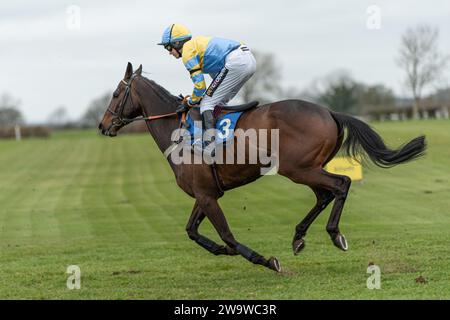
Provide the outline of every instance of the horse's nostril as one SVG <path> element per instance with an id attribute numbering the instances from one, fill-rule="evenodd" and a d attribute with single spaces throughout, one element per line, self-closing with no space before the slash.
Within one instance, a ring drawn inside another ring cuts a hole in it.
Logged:
<path id="1" fill-rule="evenodd" d="M 98 128 L 100 130 L 102 130 L 102 123 L 99 123 Z"/>

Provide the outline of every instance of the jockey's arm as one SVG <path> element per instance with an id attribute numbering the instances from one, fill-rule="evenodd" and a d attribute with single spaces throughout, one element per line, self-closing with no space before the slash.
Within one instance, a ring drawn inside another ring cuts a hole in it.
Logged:
<path id="1" fill-rule="evenodd" d="M 202 98 L 206 91 L 206 85 L 203 73 L 200 71 L 196 71 L 195 73 L 191 73 L 191 78 L 194 84 L 194 87 L 193 92 L 189 100 L 188 99 L 188 104 L 192 105 L 196 105 L 200 103 Z"/>
<path id="2" fill-rule="evenodd" d="M 183 62 L 186 68 L 189 72 L 194 85 L 193 93 L 187 103 L 192 106 L 194 105 L 198 105 L 206 91 L 206 83 L 200 65 L 200 61 L 196 53 L 194 56 L 186 54 L 186 56 L 183 51 Z"/>

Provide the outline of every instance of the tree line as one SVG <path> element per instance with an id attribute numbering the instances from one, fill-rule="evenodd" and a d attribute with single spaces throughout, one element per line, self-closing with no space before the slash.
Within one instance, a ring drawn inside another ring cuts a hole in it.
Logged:
<path id="1" fill-rule="evenodd" d="M 324 105 L 336 111 L 358 115 L 363 115 L 369 110 L 384 107 L 394 107 L 398 99 L 391 89 L 382 84 L 367 85 L 352 78 L 348 71 L 342 70 L 333 72 L 320 79 L 313 81 L 310 87 L 299 92 L 294 88 L 283 89 L 279 84 L 281 79 L 280 66 L 276 64 L 276 58 L 272 55 L 255 52 L 258 68 L 255 74 L 242 89 L 242 96 L 244 101 L 257 100 L 264 103 L 280 99 L 291 98 L 308 99 Z M 428 88 L 439 87 L 439 82 L 443 82 L 443 76 L 449 61 L 449 56 L 440 52 L 438 45 L 439 31 L 428 25 L 419 25 L 414 28 L 410 28 L 402 35 L 398 54 L 395 60 L 397 65 L 404 72 L 404 86 L 412 98 L 413 118 L 418 118 L 424 90 Z M 438 101 L 450 102 L 450 88 L 439 88 L 430 96 Z"/>
<path id="2" fill-rule="evenodd" d="M 301 91 L 294 88 L 281 88 L 281 66 L 277 64 L 275 56 L 267 53 L 254 52 L 258 65 L 257 71 L 241 90 L 239 97 L 243 102 L 257 100 L 262 104 L 281 99 L 291 98 L 311 100 L 328 107 L 336 111 L 358 115 L 364 114 L 369 109 L 373 109 L 395 105 L 397 98 L 391 89 L 382 84 L 367 85 L 352 78 L 348 71 L 342 70 L 333 72 L 320 79 L 313 81 L 309 87 Z M 403 70 L 405 87 L 412 97 L 413 117 L 418 117 L 424 90 L 441 81 L 450 58 L 439 51 L 438 43 L 439 33 L 437 29 L 427 25 L 420 25 L 414 28 L 410 28 L 402 35 L 396 63 Z M 82 117 L 76 121 L 70 120 L 66 109 L 62 106 L 55 109 L 48 117 L 48 125 L 55 127 L 96 127 L 100 121 L 111 99 L 112 93 L 108 92 L 91 101 Z M 25 119 L 19 109 L 20 101 L 4 93 L 0 98 L 0 126 L 23 124 Z M 435 94 L 438 98 L 450 100 L 450 88 L 445 90 L 437 90 Z"/>

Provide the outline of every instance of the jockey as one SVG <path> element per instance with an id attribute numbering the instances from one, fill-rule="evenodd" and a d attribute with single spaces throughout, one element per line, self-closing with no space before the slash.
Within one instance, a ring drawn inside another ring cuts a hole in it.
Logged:
<path id="1" fill-rule="evenodd" d="M 214 37 L 200 36 L 193 37 L 188 29 L 180 24 L 172 24 L 163 32 L 162 41 L 157 45 L 163 45 L 166 50 L 177 59 L 181 58 L 194 84 L 193 95 L 185 97 L 182 104 L 177 108 L 177 112 L 184 112 L 195 106 L 199 106 L 204 130 L 215 129 L 215 121 L 213 113 L 215 106 L 225 106 L 236 95 L 243 85 L 254 73 L 256 69 L 256 61 L 249 48 L 241 43 L 236 41 Z M 209 74 L 213 80 L 207 89 L 204 74 Z M 204 151 L 212 141 L 205 140 L 203 145 Z M 213 156 L 213 150 L 206 150 Z"/>

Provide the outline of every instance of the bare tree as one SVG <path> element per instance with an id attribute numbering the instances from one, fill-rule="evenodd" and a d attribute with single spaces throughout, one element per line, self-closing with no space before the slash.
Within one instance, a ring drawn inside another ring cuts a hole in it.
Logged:
<path id="1" fill-rule="evenodd" d="M 108 92 L 97 98 L 92 101 L 89 105 L 81 120 L 84 126 L 91 127 L 96 127 L 100 122 L 111 100 L 112 94 Z"/>
<path id="2" fill-rule="evenodd" d="M 22 114 L 18 109 L 19 105 L 20 105 L 20 101 L 13 98 L 8 94 L 3 94 L 0 99 L 0 125 L 11 125 L 20 124 L 24 122 Z"/>
<path id="3" fill-rule="evenodd" d="M 266 53 L 262 53 L 255 51 L 253 51 L 257 64 L 257 69 L 254 75 L 246 83 L 240 91 L 240 96 L 245 103 L 253 100 L 257 100 L 261 103 L 266 103 L 277 99 L 282 93 L 282 89 L 280 84 L 281 74 L 281 67 L 276 63 L 274 55 Z"/>
<path id="4" fill-rule="evenodd" d="M 437 81 L 440 77 L 448 59 L 439 52 L 438 47 L 438 30 L 428 25 L 420 25 L 413 29 L 408 29 L 402 37 L 397 64 L 405 71 L 406 75 L 405 84 L 411 92 L 414 100 L 413 107 L 413 118 L 419 118 L 419 110 L 422 93 L 425 87 Z"/>

